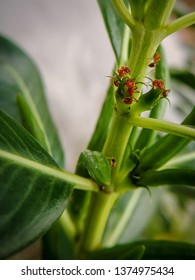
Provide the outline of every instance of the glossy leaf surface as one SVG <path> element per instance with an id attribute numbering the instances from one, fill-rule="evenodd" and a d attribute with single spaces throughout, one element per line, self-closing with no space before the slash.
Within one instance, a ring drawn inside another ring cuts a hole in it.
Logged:
<path id="1" fill-rule="evenodd" d="M 0 36 L 0 109 L 2 109 L 12 116 L 15 119 L 22 123 L 20 112 L 17 105 L 16 96 L 18 94 L 22 95 L 30 109 L 34 117 L 40 128 L 39 130 L 42 134 L 40 138 L 44 135 L 45 139 L 42 140 L 47 143 L 48 149 L 58 164 L 62 167 L 63 165 L 63 153 L 56 130 L 50 115 L 44 94 L 44 90 L 40 75 L 34 63 L 20 48 L 10 41 L 2 36 Z"/>
<path id="2" fill-rule="evenodd" d="M 0 110 L 0 200 L 0 258 L 4 258 L 29 244 L 44 234 L 57 219 L 61 214 L 65 208 L 72 189 L 72 184 L 63 179 L 63 173 L 52 158 L 26 130 L 6 114 Z"/>

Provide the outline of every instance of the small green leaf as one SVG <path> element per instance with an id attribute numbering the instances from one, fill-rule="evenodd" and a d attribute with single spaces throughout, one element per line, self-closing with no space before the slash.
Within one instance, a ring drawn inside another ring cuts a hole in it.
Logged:
<path id="1" fill-rule="evenodd" d="M 171 135 L 167 135 L 163 137 L 162 137 L 158 140 L 151 146 L 143 151 L 143 152 L 140 157 L 140 163 L 136 171 L 137 174 L 146 171 L 146 170 L 158 168 L 163 165 L 185 148 L 186 146 L 190 141 L 189 139 L 184 138 L 177 136 Z M 188 125 L 193 125 L 195 122 L 195 108 L 194 108 L 181 124 Z"/>
<path id="2" fill-rule="evenodd" d="M 87 171 L 90 177 L 95 180 L 98 184 L 100 186 L 107 186 L 110 184 L 111 178 L 111 167 L 108 158 L 101 153 L 96 151 L 93 151 L 87 150 L 83 152 L 82 152 L 79 158 L 79 160 L 77 166 L 77 170 L 83 170 L 83 172 Z"/>
<path id="3" fill-rule="evenodd" d="M 17 95 L 17 103 L 19 108 L 23 126 L 35 139 L 37 139 L 40 144 L 41 144 L 48 152 L 49 148 L 47 144 L 47 140 L 45 138 L 44 132 L 43 131 L 40 126 L 31 109 L 25 100 L 22 95 Z"/>
<path id="4" fill-rule="evenodd" d="M 116 59 L 119 60 L 120 56 L 121 49 L 122 45 L 122 40 L 124 28 L 124 23 L 114 8 L 114 7 L 111 0 L 98 0 L 98 3 L 102 13 L 103 17 L 108 33 L 114 52 L 116 56 Z"/>
<path id="5" fill-rule="evenodd" d="M 0 109 L 2 109 L 10 115 L 16 120 L 22 123 L 20 113 L 16 99 L 16 95 L 18 94 L 22 95 L 25 101 L 30 108 L 34 118 L 39 125 L 44 136 L 44 140 L 47 144 L 48 149 L 58 164 L 62 167 L 64 166 L 63 152 L 56 129 L 50 115 L 44 94 L 44 90 L 40 75 L 35 65 L 28 55 L 11 41 L 0 35 Z M 24 113 L 22 117 L 24 118 Z"/>
<path id="6" fill-rule="evenodd" d="M 141 174 L 137 182 L 138 185 L 156 186 L 169 185 L 177 185 L 182 187 L 182 185 L 193 186 L 194 188 L 195 184 L 195 169 L 180 169 L 173 168 L 171 169 L 166 169 L 158 171 L 155 171 L 151 170 Z"/>
<path id="7" fill-rule="evenodd" d="M 193 244 L 181 242 L 157 240 L 144 240 L 142 241 L 137 241 L 132 243 L 121 245 L 106 249 L 103 249 L 95 252 L 89 256 L 91 260 L 92 259 L 101 260 L 101 259 L 114 260 L 120 259 L 123 255 L 125 260 L 128 253 L 132 252 L 132 250 L 140 246 L 144 246 L 141 248 L 145 248 L 142 258 L 144 260 L 195 260 L 195 245 Z"/>
<path id="8" fill-rule="evenodd" d="M 67 181 L 63 178 L 63 173 L 55 162 L 50 156 L 28 132 L 21 126 L 6 114 L 0 110 L 0 124 L 1 126 L 0 135 L 0 213 L 1 217 L 0 222 L 0 258 L 4 258 L 24 247 L 43 235 L 57 219 L 61 214 L 66 206 L 74 184 Z"/>

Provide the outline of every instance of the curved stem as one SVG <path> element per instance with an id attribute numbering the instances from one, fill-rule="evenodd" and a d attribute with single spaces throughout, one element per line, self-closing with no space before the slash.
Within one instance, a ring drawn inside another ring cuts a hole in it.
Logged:
<path id="1" fill-rule="evenodd" d="M 134 19 L 130 13 L 129 12 L 123 1 L 124 0 L 112 0 L 112 2 L 117 11 L 124 21 L 130 28 L 134 27 L 136 23 Z"/>
<path id="2" fill-rule="evenodd" d="M 75 238 L 76 234 L 76 228 L 67 210 L 68 209 L 66 209 L 61 216 L 59 220 L 59 221 L 62 226 L 68 237 L 72 240 Z"/>
<path id="3" fill-rule="evenodd" d="M 193 140 L 195 140 L 195 129 L 187 126 L 173 123 L 156 119 L 141 117 L 132 117 L 134 118 L 129 118 L 129 124 L 135 126 L 156 130 L 168 133 L 186 138 Z"/>
<path id="4" fill-rule="evenodd" d="M 173 33 L 180 30 L 185 28 L 193 24 L 195 24 L 195 12 L 191 12 L 193 13 L 190 13 L 179 18 L 175 20 L 171 23 L 168 25 L 167 30 L 167 35 L 165 36 L 168 36 Z"/>

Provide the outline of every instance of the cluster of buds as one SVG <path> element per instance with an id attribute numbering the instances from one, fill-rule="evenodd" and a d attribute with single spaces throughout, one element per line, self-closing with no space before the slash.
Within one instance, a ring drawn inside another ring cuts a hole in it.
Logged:
<path id="1" fill-rule="evenodd" d="M 131 73 L 130 69 L 126 66 L 122 66 L 121 68 L 117 70 L 117 74 L 116 72 L 114 72 L 115 76 L 110 78 L 113 83 L 117 88 L 116 92 L 116 96 L 120 98 L 120 100 L 126 104 L 132 104 L 134 101 L 137 102 L 137 99 L 132 95 L 135 93 L 139 93 L 139 91 L 137 89 L 136 83 L 136 79 L 131 77 Z"/>

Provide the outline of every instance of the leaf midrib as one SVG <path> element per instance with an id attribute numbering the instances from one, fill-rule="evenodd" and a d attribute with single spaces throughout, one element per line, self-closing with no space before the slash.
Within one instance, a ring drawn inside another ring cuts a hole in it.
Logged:
<path id="1" fill-rule="evenodd" d="M 4 150 L 0 149 L 0 158 L 3 158 L 16 163 L 17 164 L 26 168 L 32 169 L 37 171 L 43 174 L 54 177 L 63 181 L 67 182 L 71 184 L 76 188 L 86 190 L 97 191 L 99 190 L 98 186 L 94 181 L 90 179 L 84 178 L 75 174 L 70 173 L 66 171 L 56 169 L 52 167 L 36 162 L 24 157 L 22 157 L 19 155 L 14 154 Z"/>

